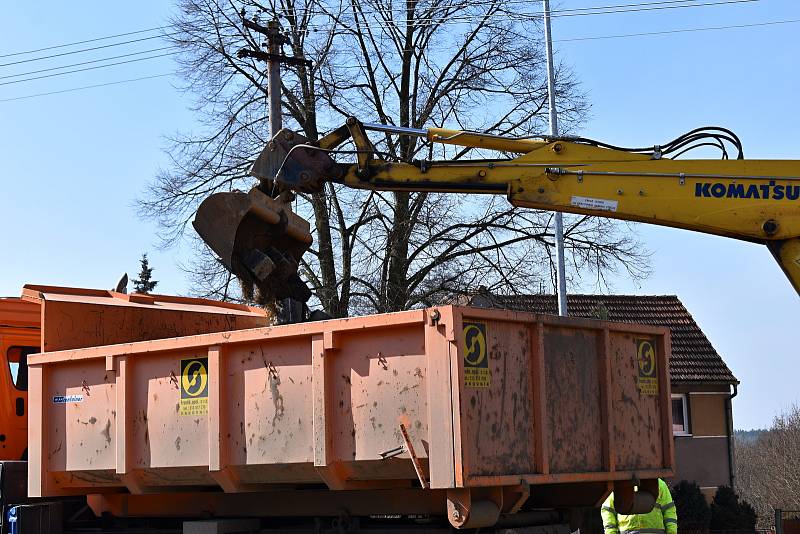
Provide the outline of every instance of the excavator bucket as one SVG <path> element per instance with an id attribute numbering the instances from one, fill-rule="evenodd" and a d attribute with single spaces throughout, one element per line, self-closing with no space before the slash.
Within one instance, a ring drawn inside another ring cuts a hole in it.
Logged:
<path id="1" fill-rule="evenodd" d="M 199 207 L 193 225 L 206 244 L 217 254 L 225 267 L 239 279 L 246 296 L 262 304 L 267 304 L 287 298 L 302 302 L 307 302 L 312 293 L 298 274 L 298 267 L 302 256 L 313 241 L 308 221 L 292 212 L 288 204 L 270 197 L 255 187 L 249 193 L 238 191 L 216 193 L 204 200 Z"/>
<path id="2" fill-rule="evenodd" d="M 204 200 L 198 210 L 193 225 L 201 237 L 219 257 L 227 269 L 239 279 L 247 296 L 262 304 L 270 304 L 286 298 L 305 303 L 312 294 L 297 272 L 302 256 L 312 243 L 309 223 L 291 211 L 289 204 L 280 200 L 291 195 L 288 191 L 316 192 L 322 189 L 324 182 L 336 177 L 339 169 L 327 153 L 309 145 L 306 137 L 285 128 L 276 134 L 254 162 L 249 174 L 259 179 L 263 187 L 286 191 L 275 200 L 257 187 L 246 193 L 239 191 L 217 193 Z"/>

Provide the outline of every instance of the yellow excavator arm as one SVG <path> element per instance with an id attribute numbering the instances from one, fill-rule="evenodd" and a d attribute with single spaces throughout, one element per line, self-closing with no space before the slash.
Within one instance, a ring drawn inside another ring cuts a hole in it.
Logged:
<path id="1" fill-rule="evenodd" d="M 277 189 L 307 192 L 319 191 L 327 181 L 362 189 L 495 194 L 504 194 L 513 206 L 614 218 L 669 226 L 766 244 L 800 295 L 800 161 L 727 159 L 717 160 L 671 159 L 665 156 L 705 139 L 739 142 L 732 133 L 719 128 L 699 129 L 663 147 L 643 149 L 623 149 L 580 138 L 536 139 L 517 139 L 470 132 L 435 129 L 415 129 L 365 123 L 352 118 L 345 125 L 313 144 L 298 134 L 285 129 L 277 134 L 255 161 L 251 173 Z M 499 151 L 518 155 L 510 159 L 429 161 L 401 163 L 380 159 L 365 132 L 419 136 L 428 142 Z M 354 144 L 355 163 L 336 163 L 331 154 L 349 138 Z"/>

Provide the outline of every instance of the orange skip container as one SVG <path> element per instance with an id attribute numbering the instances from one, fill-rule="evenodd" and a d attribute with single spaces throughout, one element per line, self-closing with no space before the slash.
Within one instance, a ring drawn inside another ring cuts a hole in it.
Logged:
<path id="1" fill-rule="evenodd" d="M 445 514 L 455 527 L 491 526 L 500 515 L 532 506 L 572 507 L 597 505 L 613 487 L 623 493 L 637 480 L 646 488 L 654 479 L 672 475 L 673 462 L 668 359 L 670 348 L 667 329 L 483 309 L 446 306 L 423 310 L 48 352 L 30 357 L 29 493 L 33 498 L 86 493 L 95 512 L 135 516 L 265 516 L 361 514 Z"/>

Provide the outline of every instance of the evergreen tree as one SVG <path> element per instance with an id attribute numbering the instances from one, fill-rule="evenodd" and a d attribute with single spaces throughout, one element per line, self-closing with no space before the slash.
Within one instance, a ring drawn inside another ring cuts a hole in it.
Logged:
<path id="1" fill-rule="evenodd" d="M 140 271 L 137 279 L 133 280 L 135 293 L 148 294 L 157 286 L 158 281 L 152 279 L 153 270 L 149 265 L 149 261 L 145 252 L 140 259 Z"/>
<path id="2" fill-rule="evenodd" d="M 699 487 L 696 483 L 683 480 L 673 487 L 672 492 L 673 499 L 676 505 L 679 523 L 681 530 L 693 530 L 706 531 L 710 525 L 711 519 L 711 510 L 706 500 Z"/>
<path id="3" fill-rule="evenodd" d="M 755 527 L 757 520 L 757 516 L 752 506 L 744 500 L 740 501 L 738 496 L 733 489 L 727 486 L 721 486 L 718 489 L 711 505 L 711 523 L 710 525 L 712 530 L 734 530 L 755 532 Z"/>

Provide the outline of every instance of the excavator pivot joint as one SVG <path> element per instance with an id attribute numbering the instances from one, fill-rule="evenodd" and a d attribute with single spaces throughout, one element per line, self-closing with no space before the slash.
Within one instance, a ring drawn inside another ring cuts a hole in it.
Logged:
<path id="1" fill-rule="evenodd" d="M 256 159 L 249 173 L 263 182 L 270 184 L 274 183 L 279 191 L 289 190 L 307 193 L 312 193 L 322 191 L 325 182 L 340 179 L 343 173 L 330 156 L 327 150 L 310 144 L 306 137 L 287 129 L 283 129 L 274 137 Z"/>

